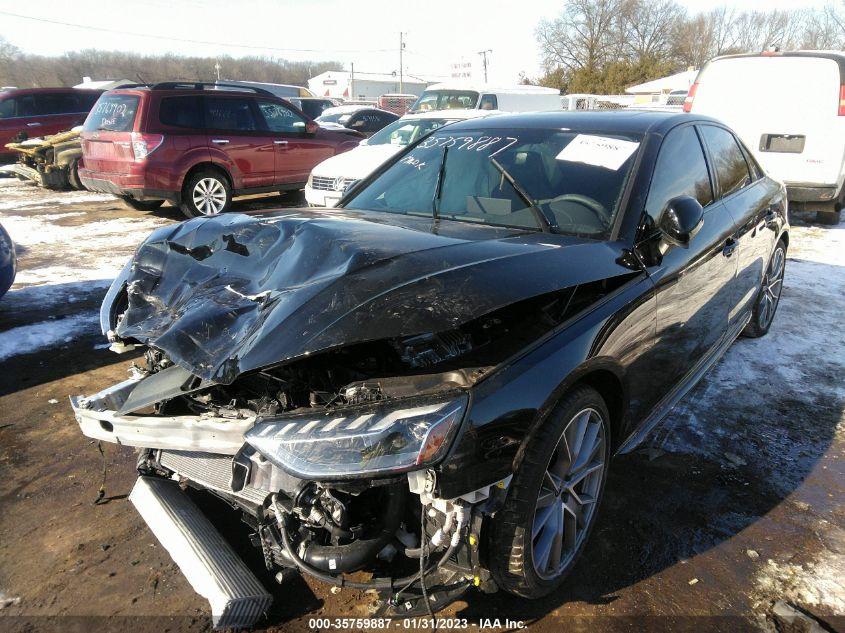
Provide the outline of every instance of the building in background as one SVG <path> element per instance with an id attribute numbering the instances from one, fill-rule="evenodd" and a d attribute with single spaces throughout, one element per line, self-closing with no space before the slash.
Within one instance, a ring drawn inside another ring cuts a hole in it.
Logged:
<path id="1" fill-rule="evenodd" d="M 401 88 L 398 74 L 386 74 L 359 72 L 355 71 L 354 76 L 348 71 L 327 71 L 308 80 L 308 87 L 316 96 L 343 99 L 347 101 L 366 101 L 375 102 L 381 95 L 398 93 L 420 95 L 428 85 L 435 82 L 410 75 L 404 75 Z"/>
<path id="2" fill-rule="evenodd" d="M 688 91 L 698 74 L 697 70 L 691 68 L 685 71 L 626 88 L 625 93 L 634 96 L 634 105 L 657 103 L 665 103 L 671 92 Z"/>

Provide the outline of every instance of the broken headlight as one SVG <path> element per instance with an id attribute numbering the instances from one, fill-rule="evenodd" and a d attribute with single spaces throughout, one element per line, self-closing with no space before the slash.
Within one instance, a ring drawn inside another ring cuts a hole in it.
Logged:
<path id="1" fill-rule="evenodd" d="M 361 407 L 332 409 L 301 415 L 264 418 L 244 435 L 246 442 L 276 465 L 301 478 L 325 479 L 374 474 L 403 472 L 432 465 L 444 456 L 460 424 L 467 405 L 466 394 L 450 400 L 383 403 Z"/>

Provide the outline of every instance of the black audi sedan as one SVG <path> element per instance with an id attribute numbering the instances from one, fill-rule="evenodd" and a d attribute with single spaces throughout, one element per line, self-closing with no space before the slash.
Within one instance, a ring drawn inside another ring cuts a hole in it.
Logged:
<path id="1" fill-rule="evenodd" d="M 718 121 L 684 114 L 620 111 L 503 115 L 457 123 L 433 132 L 351 187 L 336 210 L 298 209 L 197 219 L 157 230 L 142 244 L 108 292 L 100 321 L 115 351 L 143 347 L 146 361 L 128 381 L 71 402 L 84 435 L 139 448 L 139 477 L 131 498 L 148 525 L 171 552 L 194 587 L 217 586 L 211 607 L 218 625 L 249 625 L 272 598 L 212 527 L 183 489 L 191 487 L 223 500 L 242 514 L 253 542 L 282 583 L 292 569 L 340 586 L 377 590 L 384 615 L 418 614 L 440 609 L 471 586 L 536 598 L 557 590 L 584 548 L 598 511 L 612 455 L 634 449 L 738 337 L 767 334 L 779 302 L 789 239 L 784 186 L 768 177 L 733 132 Z M 348 578 L 355 571 L 370 572 L 369 579 Z"/>

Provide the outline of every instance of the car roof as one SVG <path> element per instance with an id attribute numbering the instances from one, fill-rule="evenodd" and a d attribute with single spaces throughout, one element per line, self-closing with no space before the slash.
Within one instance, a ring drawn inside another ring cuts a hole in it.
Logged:
<path id="1" fill-rule="evenodd" d="M 81 92 L 102 92 L 102 90 L 96 89 L 92 89 L 65 87 L 54 87 L 50 88 L 16 88 L 0 91 L 0 96 L 18 96 L 32 94 L 58 93 L 63 94 Z"/>
<path id="2" fill-rule="evenodd" d="M 560 95 L 560 90 L 541 86 L 530 85 L 494 86 L 469 82 L 453 81 L 448 81 L 430 85 L 425 89 L 426 91 L 441 90 L 458 90 L 473 91 L 483 93 L 514 94 L 547 94 Z"/>
<path id="3" fill-rule="evenodd" d="M 690 121 L 719 122 L 712 118 L 680 112 L 668 112 L 627 109 L 606 111 L 563 111 L 505 114 L 484 118 L 483 124 L 486 129 L 502 128 L 550 129 L 561 128 L 576 130 L 587 130 L 594 132 L 644 134 L 651 132 L 662 133 L 683 122 Z M 471 120 L 450 124 L 450 131 L 473 128 L 475 123 Z"/>
<path id="4" fill-rule="evenodd" d="M 497 110 L 465 109 L 445 109 L 443 110 L 437 110 L 414 113 L 408 113 L 402 116 L 403 119 L 425 120 L 432 119 L 448 119 L 456 121 L 479 118 L 502 113 Z"/>
<path id="5" fill-rule="evenodd" d="M 363 110 L 373 110 L 390 114 L 395 114 L 381 109 L 374 105 L 342 105 L 324 109 L 320 116 L 326 115 L 343 114 L 351 114 Z"/>

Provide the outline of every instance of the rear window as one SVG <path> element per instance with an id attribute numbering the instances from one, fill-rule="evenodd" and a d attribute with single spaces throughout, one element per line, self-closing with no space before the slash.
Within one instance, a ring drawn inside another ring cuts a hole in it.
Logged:
<path id="1" fill-rule="evenodd" d="M 48 93 L 36 95 L 36 108 L 39 114 L 44 115 L 50 115 L 72 113 L 76 113 L 84 111 L 81 107 L 77 96 L 73 94 L 51 94 Z"/>
<path id="2" fill-rule="evenodd" d="M 132 131 L 139 103 L 139 97 L 135 95 L 123 94 L 104 94 L 97 102 L 87 117 L 83 127 L 83 131 L 115 131 L 119 132 Z"/>

